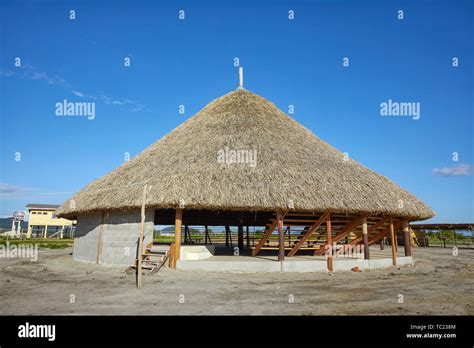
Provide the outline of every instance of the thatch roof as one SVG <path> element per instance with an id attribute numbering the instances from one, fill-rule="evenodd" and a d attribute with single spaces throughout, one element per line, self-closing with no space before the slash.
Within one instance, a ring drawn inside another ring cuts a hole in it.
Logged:
<path id="1" fill-rule="evenodd" d="M 72 197 L 72 205 L 69 199 L 57 211 L 58 216 L 75 217 L 79 214 L 99 210 L 140 208 L 144 184 L 149 184 L 147 207 L 173 208 L 184 202 L 185 209 L 272 211 L 294 207 L 295 211 L 307 212 L 370 213 L 374 215 L 389 215 L 414 219 L 424 219 L 434 216 L 433 211 L 418 199 L 386 178 L 366 168 L 353 160 L 344 160 L 343 154 L 317 137 L 313 133 L 277 108 L 273 103 L 244 89 L 237 89 L 213 101 L 195 115 L 131 160 L 91 183 Z M 257 150 L 257 165 L 218 163 L 218 153 L 227 148 L 231 150 Z"/>

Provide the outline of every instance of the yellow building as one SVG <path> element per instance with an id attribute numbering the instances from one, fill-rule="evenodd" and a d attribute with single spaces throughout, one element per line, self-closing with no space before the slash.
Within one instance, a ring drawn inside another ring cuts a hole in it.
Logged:
<path id="1" fill-rule="evenodd" d="M 74 230 L 76 221 L 67 220 L 63 218 L 59 218 L 55 216 L 55 212 L 59 205 L 41 204 L 28 204 L 26 207 L 29 213 L 29 217 L 27 234 L 27 238 L 32 238 L 30 236 L 47 238 L 48 236 L 52 237 L 56 236 L 62 238 L 66 235 L 71 238 Z"/>

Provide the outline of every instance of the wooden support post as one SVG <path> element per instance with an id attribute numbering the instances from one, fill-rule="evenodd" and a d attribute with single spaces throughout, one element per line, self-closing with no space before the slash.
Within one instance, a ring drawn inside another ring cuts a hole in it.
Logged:
<path id="1" fill-rule="evenodd" d="M 285 255 L 284 235 L 283 224 L 283 215 L 281 212 L 277 212 L 277 220 L 279 243 L 279 250 L 278 261 L 284 261 Z"/>
<path id="2" fill-rule="evenodd" d="M 391 238 L 391 242 L 392 258 L 392 262 L 395 267 L 397 265 L 396 254 L 397 253 L 396 248 L 395 234 L 394 229 L 393 220 L 390 220 L 390 226 L 389 224 Z"/>
<path id="3" fill-rule="evenodd" d="M 230 226 L 227 226 L 228 230 L 229 238 L 230 247 L 233 248 L 232 232 Z"/>
<path id="4" fill-rule="evenodd" d="M 208 238 L 209 244 L 213 245 L 212 244 L 212 240 L 210 236 L 209 229 L 208 231 L 208 226 L 206 226 L 206 231 Z"/>
<path id="5" fill-rule="evenodd" d="M 179 260 L 180 256 L 181 241 L 182 227 L 182 209 L 180 208 L 176 208 L 175 217 L 175 242 L 174 240 L 175 248 L 174 254 L 175 262 L 175 268 L 176 266 L 176 261 Z"/>
<path id="6" fill-rule="evenodd" d="M 331 219 L 330 215 L 329 215 L 326 220 L 326 222 L 327 242 L 326 242 L 329 253 L 327 257 L 327 264 L 328 272 L 332 272 L 333 270 L 333 258 L 332 239 L 332 234 Z"/>
<path id="7" fill-rule="evenodd" d="M 368 216 L 369 215 L 363 215 L 356 217 L 347 223 L 337 235 L 333 238 L 333 242 L 337 243 L 345 237 L 347 236 L 355 229 L 365 221 Z"/>
<path id="8" fill-rule="evenodd" d="M 368 229 L 369 242 L 369 246 L 380 240 L 380 238 L 381 238 L 385 237 L 387 229 L 379 233 L 377 233 L 377 229 L 381 227 L 386 223 L 390 221 L 390 218 L 382 218 L 381 220 L 370 227 Z M 353 245 L 360 243 L 359 242 L 363 240 L 363 236 L 361 235 L 360 237 L 356 238 L 349 243 Z M 374 236 L 371 239 L 370 236 Z"/>
<path id="9" fill-rule="evenodd" d="M 397 232 L 398 228 L 394 226 L 395 231 L 394 234 L 394 239 L 395 249 L 397 253 L 398 251 L 398 234 Z"/>
<path id="10" fill-rule="evenodd" d="M 189 226 L 187 225 L 185 225 L 185 234 L 184 243 L 187 244 L 192 244 L 192 242 L 190 234 Z"/>
<path id="11" fill-rule="evenodd" d="M 367 220 L 365 217 L 362 224 L 362 230 L 364 249 L 364 259 L 370 259 L 370 255 L 368 239 L 368 233 Z"/>
<path id="12" fill-rule="evenodd" d="M 229 226 L 225 226 L 225 234 L 226 238 L 225 245 L 227 248 L 229 245 Z"/>
<path id="13" fill-rule="evenodd" d="M 385 237 L 383 237 L 380 241 L 380 250 L 384 250 L 385 242 Z"/>
<path id="14" fill-rule="evenodd" d="M 372 236 L 373 237 L 369 237 L 369 247 L 379 241 L 381 240 L 379 239 L 386 237 L 389 233 L 389 227 L 386 228 L 386 229 Z M 401 221 L 396 221 L 398 222 L 394 223 L 394 228 L 395 230 L 401 226 Z M 370 236 L 370 231 L 371 229 L 369 227 L 369 236 Z"/>
<path id="15" fill-rule="evenodd" d="M 207 243 L 211 244 L 212 246 L 212 242 L 209 232 L 207 224 L 205 227 L 205 236 L 206 240 L 205 244 L 207 245 Z"/>
<path id="16" fill-rule="evenodd" d="M 105 212 L 103 210 L 101 213 L 101 224 L 99 228 L 99 232 L 98 239 L 97 247 L 96 260 L 96 264 L 99 264 L 100 262 L 101 255 L 102 249 L 102 245 L 103 233 L 105 216 Z"/>
<path id="17" fill-rule="evenodd" d="M 366 219 L 367 215 L 363 215 L 355 218 L 347 223 L 338 233 L 334 238 L 332 238 L 333 243 L 337 243 L 348 235 L 359 225 Z M 314 256 L 320 256 L 324 254 L 325 250 L 324 246 L 323 246 L 316 250 L 315 249 Z M 353 242 L 349 243 L 353 245 Z"/>
<path id="18" fill-rule="evenodd" d="M 247 249 L 251 248 L 250 247 L 250 243 L 249 230 L 249 226 L 246 226 L 246 239 Z"/>
<path id="19" fill-rule="evenodd" d="M 169 257 L 168 262 L 169 260 L 169 264 L 168 264 L 170 269 L 175 268 L 175 260 L 174 256 L 175 248 L 174 242 L 173 241 L 170 245 L 169 253 Z"/>
<path id="20" fill-rule="evenodd" d="M 139 239 L 137 254 L 138 259 L 137 266 L 137 288 L 141 288 L 142 282 L 142 270 L 143 248 L 144 231 L 145 219 L 145 209 L 147 189 L 147 185 L 145 185 L 143 191 L 142 203 L 141 210 L 141 223 Z"/>
<path id="21" fill-rule="evenodd" d="M 402 227 L 403 225 L 403 234 L 404 244 L 405 256 L 410 256 L 412 255 L 411 250 L 411 245 L 410 236 L 409 232 L 408 221 L 404 221 Z"/>
<path id="22" fill-rule="evenodd" d="M 243 225 L 241 224 L 239 224 L 238 229 L 238 242 L 239 254 L 243 251 L 244 247 L 244 240 L 243 229 Z"/>

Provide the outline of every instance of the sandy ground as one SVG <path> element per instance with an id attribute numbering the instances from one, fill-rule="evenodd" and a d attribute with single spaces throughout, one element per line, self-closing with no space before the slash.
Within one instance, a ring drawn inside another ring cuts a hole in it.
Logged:
<path id="1" fill-rule="evenodd" d="M 23 259 L 0 259 L 0 315 L 48 315 L 57 314 L 76 315 L 81 314 L 114 315 L 136 314 L 169 315 L 177 314 L 206 315 L 297 315 L 422 314 L 444 315 L 474 314 L 474 250 L 460 249 L 458 256 L 453 256 L 451 249 L 432 248 L 428 249 L 416 248 L 415 253 L 416 267 L 395 268 L 363 272 L 316 273 L 239 274 L 186 271 L 162 269 L 158 274 L 143 276 L 143 286 L 141 290 L 135 289 L 135 276 L 124 274 L 123 269 L 81 263 L 73 260 L 71 255 L 72 249 L 54 250 L 40 250 L 39 259 L 36 263 Z M 401 294 L 404 302 L 399 303 Z"/>

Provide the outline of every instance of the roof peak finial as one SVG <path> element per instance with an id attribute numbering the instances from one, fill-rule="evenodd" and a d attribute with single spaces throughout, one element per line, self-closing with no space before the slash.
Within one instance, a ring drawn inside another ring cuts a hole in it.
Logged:
<path id="1" fill-rule="evenodd" d="M 239 85 L 238 89 L 243 89 L 243 67 L 240 66 L 239 69 Z"/>

